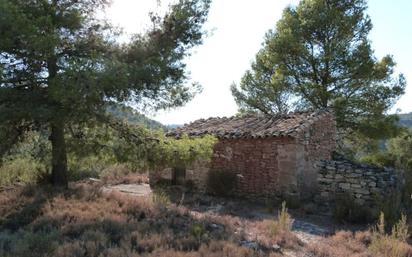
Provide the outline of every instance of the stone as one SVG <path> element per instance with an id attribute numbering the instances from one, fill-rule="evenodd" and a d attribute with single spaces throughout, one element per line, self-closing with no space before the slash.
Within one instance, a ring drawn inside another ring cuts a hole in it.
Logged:
<path id="1" fill-rule="evenodd" d="M 354 196 L 359 204 L 363 204 L 372 205 L 376 204 L 376 197 L 373 195 L 380 195 L 384 197 L 390 193 L 391 189 L 395 189 L 400 180 L 398 178 L 394 170 L 383 169 L 374 167 L 364 164 L 360 165 L 356 163 L 352 163 L 346 160 L 342 161 L 324 161 L 323 165 L 320 169 L 318 178 L 319 182 L 319 197 L 328 196 L 328 198 L 323 197 L 324 200 L 330 199 L 330 200 L 334 199 L 334 194 L 341 193 L 348 193 Z M 328 179 L 331 175 L 334 179 Z"/>
<path id="2" fill-rule="evenodd" d="M 365 189 L 355 189 L 354 191 L 355 193 L 367 195 L 370 194 L 370 191 Z"/>
<path id="3" fill-rule="evenodd" d="M 327 192 L 321 192 L 321 195 L 320 193 L 321 197 L 328 198 L 329 197 L 329 193 Z"/>
<path id="4" fill-rule="evenodd" d="M 350 189 L 351 187 L 352 186 L 348 183 L 340 183 L 339 186 L 340 188 L 345 189 Z"/>
<path id="5" fill-rule="evenodd" d="M 272 250 L 276 252 L 281 252 L 281 248 L 278 244 L 274 244 L 273 246 L 272 244 Z"/>

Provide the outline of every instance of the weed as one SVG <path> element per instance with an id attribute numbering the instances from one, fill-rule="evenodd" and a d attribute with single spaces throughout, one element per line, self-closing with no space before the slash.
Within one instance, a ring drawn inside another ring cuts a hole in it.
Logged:
<path id="1" fill-rule="evenodd" d="M 190 231 L 191 231 L 191 234 L 200 242 L 202 238 L 206 233 L 207 232 L 203 224 L 195 223 L 197 224 L 193 224 Z"/>
<path id="2" fill-rule="evenodd" d="M 410 237 L 408 224 L 407 223 L 407 219 L 406 215 L 402 214 L 400 220 L 393 226 L 392 231 L 392 235 L 394 238 L 403 242 L 406 242 L 409 237 Z"/>
<path id="3" fill-rule="evenodd" d="M 279 233 L 280 232 L 291 231 L 293 222 L 293 220 L 287 210 L 286 206 L 286 202 L 282 202 L 282 207 L 279 213 L 276 221 L 274 221 L 271 227 L 271 231 L 272 235 L 275 235 Z"/>
<path id="4" fill-rule="evenodd" d="M 385 229 L 385 220 L 383 212 L 381 212 L 378 224 L 376 226 L 372 231 L 372 235 L 371 242 L 369 246 L 369 251 L 375 255 L 383 256 L 398 257 L 407 257 L 412 256 L 412 247 L 405 242 L 409 238 L 408 228 L 405 215 L 402 215 L 401 219 L 393 226 L 391 235 L 386 234 Z"/>
<path id="5" fill-rule="evenodd" d="M 169 196 L 165 191 L 161 189 L 156 189 L 158 190 L 153 191 L 152 196 L 152 200 L 154 204 L 158 207 L 163 207 L 163 208 L 169 205 L 170 205 L 171 201 Z"/>

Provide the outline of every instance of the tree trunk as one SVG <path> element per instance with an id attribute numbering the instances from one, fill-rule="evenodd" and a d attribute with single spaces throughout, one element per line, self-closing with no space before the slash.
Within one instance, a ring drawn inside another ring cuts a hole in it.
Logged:
<path id="1" fill-rule="evenodd" d="M 52 123 L 51 126 L 51 136 L 50 138 L 52 146 L 52 175 L 51 179 L 53 185 L 58 186 L 68 187 L 67 164 L 66 146 L 65 142 L 64 133 L 64 122 L 60 120 Z"/>

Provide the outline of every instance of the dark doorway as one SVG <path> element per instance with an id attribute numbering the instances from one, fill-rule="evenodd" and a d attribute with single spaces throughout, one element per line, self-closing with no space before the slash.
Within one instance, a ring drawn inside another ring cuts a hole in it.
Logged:
<path id="1" fill-rule="evenodd" d="M 174 167 L 172 173 L 173 171 L 172 178 L 172 184 L 175 185 L 184 185 L 186 176 L 186 168 L 184 167 Z"/>

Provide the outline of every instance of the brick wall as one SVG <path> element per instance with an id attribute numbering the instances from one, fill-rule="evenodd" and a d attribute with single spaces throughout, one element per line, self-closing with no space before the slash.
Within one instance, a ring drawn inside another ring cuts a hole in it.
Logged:
<path id="1" fill-rule="evenodd" d="M 237 194 L 247 197 L 252 197 L 271 196 L 279 194 L 282 189 L 286 190 L 288 184 L 295 184 L 295 177 L 293 174 L 295 166 L 295 157 L 293 154 L 294 139 L 290 138 L 283 138 L 245 139 L 240 139 L 220 140 L 215 146 L 211 166 L 212 169 L 237 173 Z M 287 169 L 280 171 L 282 165 Z"/>

